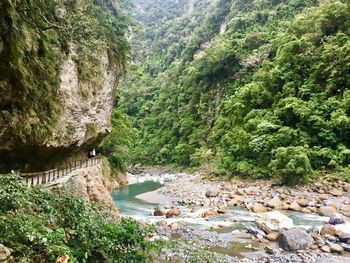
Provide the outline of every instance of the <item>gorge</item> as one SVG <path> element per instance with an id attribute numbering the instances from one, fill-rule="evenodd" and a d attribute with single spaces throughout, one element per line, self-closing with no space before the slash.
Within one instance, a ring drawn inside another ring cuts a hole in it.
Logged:
<path id="1" fill-rule="evenodd" d="M 0 5 L 0 262 L 7 262 L 251 262 L 346 262 L 350 257 L 350 110 L 349 106 L 350 52 L 350 2 L 345 0 L 63 0 L 1 0 Z"/>

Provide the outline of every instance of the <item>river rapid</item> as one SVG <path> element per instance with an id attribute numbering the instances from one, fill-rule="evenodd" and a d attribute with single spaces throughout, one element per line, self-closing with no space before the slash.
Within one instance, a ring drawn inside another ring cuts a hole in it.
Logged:
<path id="1" fill-rule="evenodd" d="M 202 180 L 200 174 L 172 173 L 154 170 L 133 175 L 129 174 L 129 185 L 115 191 L 112 195 L 121 216 L 131 217 L 143 223 L 158 225 L 158 233 L 156 238 L 162 238 L 166 240 L 174 240 L 181 244 L 173 251 L 166 251 L 165 259 L 174 261 L 174 257 L 181 262 L 193 260 L 186 257 L 186 251 L 195 248 L 203 254 L 207 252 L 214 255 L 213 260 L 206 261 L 202 255 L 195 256 L 195 262 L 266 262 L 266 258 L 273 258 L 273 262 L 350 262 L 349 254 L 345 252 L 342 256 L 320 253 L 316 251 L 308 251 L 302 254 L 290 253 L 279 251 L 277 242 L 266 242 L 259 238 L 247 233 L 247 229 L 256 229 L 255 219 L 260 213 L 255 213 L 241 206 L 234 206 L 226 205 L 224 213 L 217 213 L 208 217 L 202 215 L 210 208 L 211 204 L 201 199 L 189 202 L 183 200 L 193 199 L 194 193 L 203 193 L 217 186 L 218 182 Z M 305 213 L 298 211 L 288 211 L 282 211 L 292 222 L 294 227 L 302 227 L 306 229 L 313 227 L 321 229 L 324 224 L 328 222 L 329 218 L 312 213 Z M 164 216 L 154 216 L 154 211 L 158 209 L 169 209 L 176 206 L 182 212 L 179 216 L 168 218 Z M 350 232 L 350 223 L 341 225 L 341 229 Z M 275 252 L 266 254 L 266 245 Z M 217 202 L 225 202 L 224 199 Z"/>

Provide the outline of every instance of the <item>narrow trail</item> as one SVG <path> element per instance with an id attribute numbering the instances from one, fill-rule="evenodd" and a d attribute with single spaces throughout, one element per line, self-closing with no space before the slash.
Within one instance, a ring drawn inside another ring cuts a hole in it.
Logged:
<path id="1" fill-rule="evenodd" d="M 21 173 L 21 176 L 29 187 L 33 187 L 39 185 L 43 185 L 48 186 L 54 184 L 58 181 L 63 179 L 66 181 L 73 175 L 75 171 L 82 169 L 99 165 L 101 161 L 100 156 L 92 158 L 83 160 L 75 161 L 63 167 L 59 167 L 51 170 L 42 171 L 33 173 Z"/>

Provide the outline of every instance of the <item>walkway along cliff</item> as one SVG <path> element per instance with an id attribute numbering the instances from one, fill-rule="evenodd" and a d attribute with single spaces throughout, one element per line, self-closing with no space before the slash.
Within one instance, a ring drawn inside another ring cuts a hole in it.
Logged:
<path id="1" fill-rule="evenodd" d="M 27 185 L 32 187 L 39 185 L 50 185 L 54 184 L 57 180 L 62 179 L 69 179 L 75 171 L 85 168 L 97 166 L 101 163 L 101 157 L 94 157 L 94 158 L 77 161 L 75 161 L 67 166 L 45 171 L 33 173 L 25 173 L 21 174 Z"/>

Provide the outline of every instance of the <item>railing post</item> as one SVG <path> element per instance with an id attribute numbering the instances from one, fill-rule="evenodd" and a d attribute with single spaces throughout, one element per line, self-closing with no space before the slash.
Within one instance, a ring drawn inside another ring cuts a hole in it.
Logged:
<path id="1" fill-rule="evenodd" d="M 32 187 L 34 186 L 43 184 L 44 185 L 49 183 L 53 181 L 68 175 L 73 171 L 77 170 L 78 169 L 92 167 L 101 163 L 101 159 L 100 156 L 96 156 L 92 158 L 88 158 L 84 160 L 76 160 L 73 162 L 69 163 L 65 166 L 63 167 L 59 167 L 51 170 L 28 174 L 23 178 L 28 186 L 28 187 Z"/>

